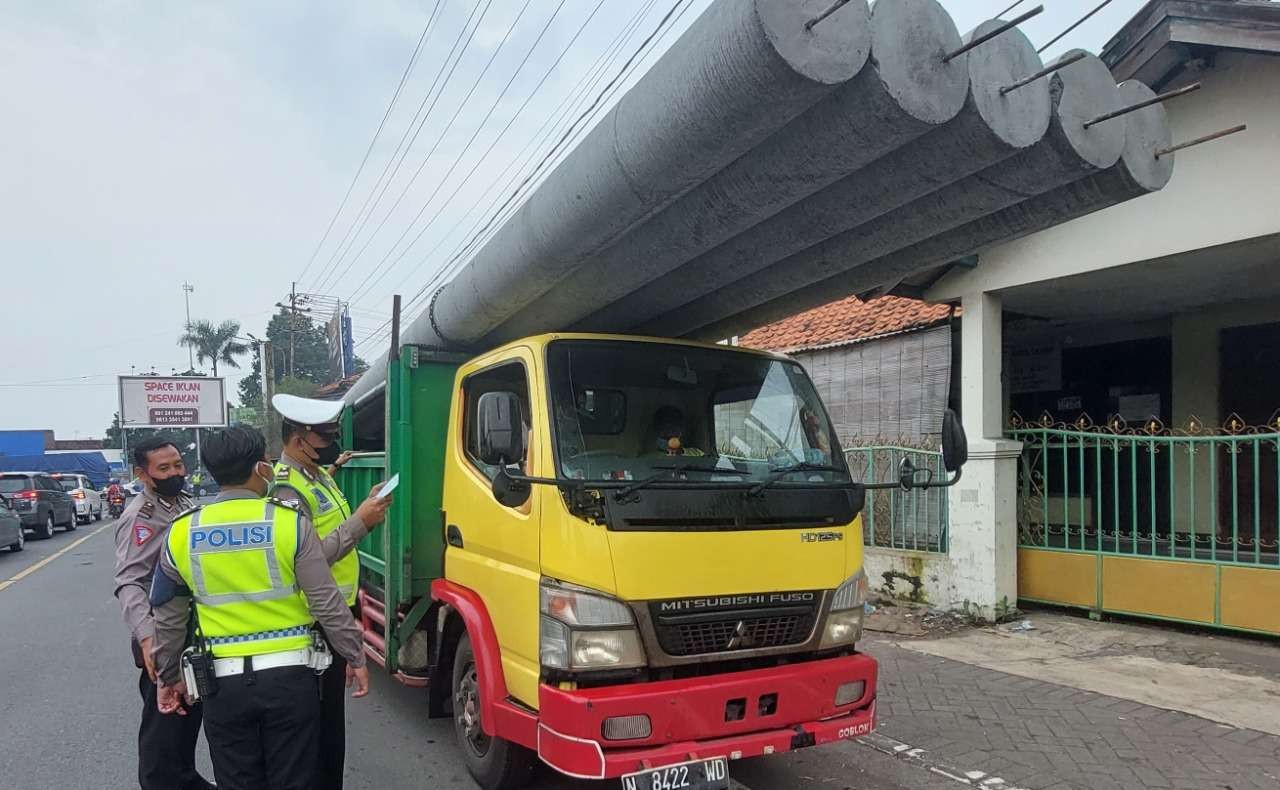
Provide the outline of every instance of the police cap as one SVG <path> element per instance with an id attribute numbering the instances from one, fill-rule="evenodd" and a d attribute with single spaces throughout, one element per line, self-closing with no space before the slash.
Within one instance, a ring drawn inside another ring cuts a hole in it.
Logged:
<path id="1" fill-rule="evenodd" d="M 337 422 L 344 405 L 342 400 L 324 400 L 301 397 L 289 394 L 277 394 L 272 397 L 272 405 L 281 416 L 289 422 L 309 428 L 331 425 Z"/>

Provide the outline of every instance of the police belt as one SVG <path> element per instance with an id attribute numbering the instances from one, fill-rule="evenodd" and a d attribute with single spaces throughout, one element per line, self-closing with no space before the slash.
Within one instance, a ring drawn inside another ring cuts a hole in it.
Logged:
<path id="1" fill-rule="evenodd" d="M 312 651 L 310 647 L 294 650 L 242 657 L 215 658 L 213 664 L 215 677 L 224 677 L 245 674 L 246 663 L 250 664 L 252 673 L 275 668 L 298 666 L 310 666 L 312 661 Z"/>

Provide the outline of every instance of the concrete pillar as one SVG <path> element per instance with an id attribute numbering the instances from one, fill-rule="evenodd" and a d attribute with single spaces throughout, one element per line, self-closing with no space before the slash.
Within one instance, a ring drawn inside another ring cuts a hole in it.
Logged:
<path id="1" fill-rule="evenodd" d="M 1004 439 L 1001 301 L 996 293 L 976 293 L 962 297 L 961 340 L 961 416 L 969 441 L 969 458 L 960 481 L 949 497 L 949 551 L 957 606 L 968 602 L 971 611 L 985 618 L 994 618 L 1002 608 L 1015 605 L 1017 597 L 1017 573 L 1016 472 L 1021 443 Z"/>
<path id="2" fill-rule="evenodd" d="M 1226 415 L 1220 414 L 1219 401 L 1220 364 L 1218 343 L 1222 322 L 1219 316 L 1207 311 L 1174 316 L 1172 323 L 1172 378 L 1171 428 L 1187 429 L 1194 418 L 1204 433 L 1217 433 Z M 1206 446 L 1198 452 L 1193 475 L 1191 468 L 1191 459 L 1182 451 L 1175 456 L 1175 492 L 1178 498 L 1175 528 L 1180 532 L 1190 532 L 1193 526 L 1198 535 L 1213 532 L 1215 502 L 1210 495 L 1214 482 L 1210 473 L 1209 450 Z"/>

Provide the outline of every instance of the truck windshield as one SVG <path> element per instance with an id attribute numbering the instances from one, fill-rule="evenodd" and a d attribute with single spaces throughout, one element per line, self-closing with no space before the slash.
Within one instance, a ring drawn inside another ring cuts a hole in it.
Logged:
<path id="1" fill-rule="evenodd" d="M 825 412 L 809 378 L 797 363 L 749 353 L 650 342 L 566 340 L 550 343 L 547 353 L 557 459 L 560 475 L 573 479 L 637 481 L 653 477 L 674 481 L 737 481 L 749 486 L 779 476 L 781 483 L 849 481 L 849 475 Z"/>

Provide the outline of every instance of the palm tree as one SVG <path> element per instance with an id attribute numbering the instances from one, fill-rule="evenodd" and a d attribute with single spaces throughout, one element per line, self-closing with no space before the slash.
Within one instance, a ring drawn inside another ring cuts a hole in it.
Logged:
<path id="1" fill-rule="evenodd" d="M 225 321 L 216 326 L 211 321 L 199 320 L 189 324 L 187 330 L 179 339 L 178 344 L 182 346 L 189 346 L 194 350 L 197 360 L 203 363 L 207 361 L 211 363 L 213 376 L 217 376 L 219 363 L 238 368 L 239 364 L 234 357 L 248 353 L 249 346 L 237 339 L 241 329 L 239 322 L 231 320 Z"/>

